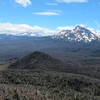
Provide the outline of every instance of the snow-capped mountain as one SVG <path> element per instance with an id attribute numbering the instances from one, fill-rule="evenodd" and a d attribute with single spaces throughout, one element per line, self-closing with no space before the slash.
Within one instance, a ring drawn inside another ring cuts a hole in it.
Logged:
<path id="1" fill-rule="evenodd" d="M 48 30 L 44 32 L 42 31 L 31 31 L 33 30 L 29 31 L 31 30 L 27 31 L 18 32 L 14 32 L 8 31 L 10 32 L 6 31 L 4 34 L 4 32 L 2 33 L 1 31 L 0 35 L 0 39 L 7 38 L 11 38 L 15 39 L 17 36 L 17 38 L 22 37 L 48 37 L 54 39 L 62 39 L 68 41 L 74 41 L 78 42 L 82 41 L 86 42 L 90 42 L 94 40 L 100 40 L 100 34 L 99 36 L 100 32 L 95 32 L 90 29 L 85 28 L 81 26 L 77 26 L 69 29 L 66 29 L 62 30 L 64 29 L 58 30 L 48 31 Z"/>
<path id="2" fill-rule="evenodd" d="M 85 28 L 80 26 L 77 26 L 71 30 L 63 30 L 56 35 L 53 36 L 53 38 L 63 39 L 71 41 L 79 41 L 77 42 L 81 41 L 90 42 L 93 40 L 97 40 L 99 37 L 95 34 L 89 30 Z"/>

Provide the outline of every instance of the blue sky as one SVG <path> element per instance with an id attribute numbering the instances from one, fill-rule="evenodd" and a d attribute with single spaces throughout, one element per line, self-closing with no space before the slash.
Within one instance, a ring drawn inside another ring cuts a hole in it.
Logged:
<path id="1" fill-rule="evenodd" d="M 100 8 L 100 1 L 98 0 L 0 0 L 0 22 L 2 26 L 2 23 L 20 24 L 24 24 L 32 26 L 38 26 L 47 28 L 52 29 L 54 29 L 61 26 L 72 26 L 80 24 L 84 24 L 86 26 L 94 28 L 98 30 L 99 30 L 100 26 L 100 12 L 99 14 Z"/>

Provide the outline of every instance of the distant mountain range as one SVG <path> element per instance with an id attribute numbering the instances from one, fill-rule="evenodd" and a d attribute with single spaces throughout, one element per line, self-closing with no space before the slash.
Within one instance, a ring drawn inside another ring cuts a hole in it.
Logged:
<path id="1" fill-rule="evenodd" d="M 77 26 L 72 29 L 68 30 L 62 30 L 59 32 L 55 32 L 53 35 L 49 36 L 45 36 L 41 34 L 43 33 L 39 34 L 41 33 L 28 32 L 24 32 L 19 34 L 20 35 L 14 34 L 10 33 L 12 34 L 5 34 L 7 33 L 3 34 L 1 32 L 0 37 L 0 39 L 7 38 L 11 38 L 15 39 L 20 37 L 21 38 L 27 38 L 31 37 L 29 38 L 34 37 L 48 37 L 54 39 L 60 39 L 68 41 L 73 41 L 80 42 L 81 41 L 86 42 L 90 42 L 96 40 L 100 40 L 99 32 L 97 36 L 97 33 L 93 32 L 90 30 L 81 26 Z"/>

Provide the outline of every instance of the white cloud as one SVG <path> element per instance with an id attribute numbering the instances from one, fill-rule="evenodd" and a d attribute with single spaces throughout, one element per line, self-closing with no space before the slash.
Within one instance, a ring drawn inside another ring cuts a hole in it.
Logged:
<path id="1" fill-rule="evenodd" d="M 24 35 L 29 36 L 48 36 L 58 34 L 60 31 L 65 30 L 71 30 L 75 28 L 75 26 L 76 26 L 78 25 L 72 26 L 61 26 L 54 29 L 50 29 L 38 26 L 32 26 L 25 24 L 19 24 L 5 23 L 0 23 L 0 34 L 14 35 L 21 36 L 21 35 L 24 36 Z M 84 27 L 84 26 L 91 31 L 97 35 L 100 35 L 100 30 L 96 30 L 93 28 L 87 27 L 89 26 L 86 27 L 85 25 L 81 24 L 80 26 Z"/>
<path id="2" fill-rule="evenodd" d="M 85 3 L 89 1 L 87 0 L 56 0 L 57 2 L 64 3 Z"/>
<path id="3" fill-rule="evenodd" d="M 5 33 L 3 34 L 17 35 L 18 36 L 23 35 L 38 36 L 45 36 L 57 34 L 59 32 L 63 30 L 71 30 L 76 26 L 61 26 L 54 29 L 53 30 L 51 29 L 46 28 L 38 26 L 32 26 L 25 24 L 19 24 L 5 23 L 0 23 L 0 34 Z"/>
<path id="4" fill-rule="evenodd" d="M 23 6 L 24 7 L 26 7 L 32 4 L 31 0 L 15 0 L 15 2 Z"/>
<path id="5" fill-rule="evenodd" d="M 60 12 L 54 11 L 47 11 L 43 12 L 35 12 L 32 14 L 38 15 L 42 15 L 51 16 L 55 16 L 60 15 Z"/>
<path id="6" fill-rule="evenodd" d="M 78 26 L 85 27 L 87 26 L 83 24 L 79 24 L 77 25 L 71 26 L 61 26 L 56 28 L 57 31 L 66 30 L 71 30 L 75 28 L 75 26 L 76 26 L 80 25 Z"/>
<path id="7" fill-rule="evenodd" d="M 13 35 L 19 35 L 17 36 L 22 35 L 38 36 L 44 36 L 51 35 L 55 32 L 54 31 L 49 29 L 38 26 L 32 26 L 25 24 L 19 24 L 5 23 L 0 23 L 0 34 L 4 34 L 2 33 L 6 34 L 10 35 L 8 34 Z"/>
<path id="8" fill-rule="evenodd" d="M 93 28 L 89 27 L 86 28 L 88 29 L 98 37 L 100 37 L 100 30 L 97 30 Z"/>
<path id="9" fill-rule="evenodd" d="M 75 27 L 73 26 L 61 26 L 56 28 L 57 31 L 66 30 L 71 30 Z"/>

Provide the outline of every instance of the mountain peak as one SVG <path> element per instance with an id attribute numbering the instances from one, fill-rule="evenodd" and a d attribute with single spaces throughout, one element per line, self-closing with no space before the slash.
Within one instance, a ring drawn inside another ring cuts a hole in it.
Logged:
<path id="1" fill-rule="evenodd" d="M 97 36 L 89 30 L 88 29 L 83 27 L 79 25 L 77 26 L 71 30 L 65 30 L 58 33 L 58 36 L 55 37 L 59 38 L 63 38 L 68 41 L 74 41 L 79 42 L 80 41 L 87 42 L 91 42 L 92 40 L 96 40 L 97 38 Z"/>
<path id="2" fill-rule="evenodd" d="M 77 29 L 82 29 L 83 27 L 79 25 L 78 25 L 74 28 Z"/>
<path id="3" fill-rule="evenodd" d="M 77 31 L 91 31 L 86 28 L 79 25 L 77 26 L 72 30 Z"/>

